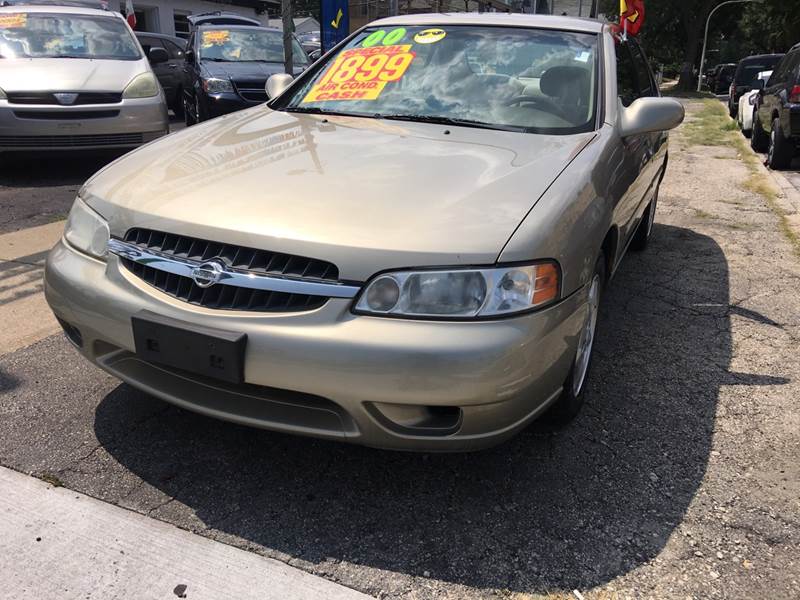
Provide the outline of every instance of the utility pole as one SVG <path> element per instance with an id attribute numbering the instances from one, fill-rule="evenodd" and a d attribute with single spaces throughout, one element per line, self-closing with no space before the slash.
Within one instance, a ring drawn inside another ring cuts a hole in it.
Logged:
<path id="1" fill-rule="evenodd" d="M 292 0 L 281 0 L 281 13 L 283 28 L 284 65 L 286 74 L 294 75 L 292 39 L 293 29 L 293 21 Z"/>

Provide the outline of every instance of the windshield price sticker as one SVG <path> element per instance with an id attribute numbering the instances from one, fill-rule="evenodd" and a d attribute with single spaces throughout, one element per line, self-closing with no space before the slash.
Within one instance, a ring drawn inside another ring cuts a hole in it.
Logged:
<path id="1" fill-rule="evenodd" d="M 230 38 L 230 32 L 226 30 L 218 30 L 214 31 L 206 31 L 202 32 L 202 46 L 207 47 L 214 45 L 221 45 L 226 43 Z"/>
<path id="2" fill-rule="evenodd" d="M 401 79 L 416 55 L 411 49 L 411 45 L 395 45 L 352 49 L 342 52 L 323 76 L 312 88 L 303 99 L 302 103 L 342 100 L 377 100 L 386 84 Z"/>
<path id="3" fill-rule="evenodd" d="M 0 15 L 0 28 L 22 28 L 26 26 L 27 17 L 27 13 L 9 13 L 11 14 Z"/>

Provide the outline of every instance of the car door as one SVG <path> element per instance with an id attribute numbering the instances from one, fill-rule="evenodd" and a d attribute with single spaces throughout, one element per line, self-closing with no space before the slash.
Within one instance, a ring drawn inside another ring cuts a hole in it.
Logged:
<path id="1" fill-rule="evenodd" d="M 780 62 L 767 83 L 764 90 L 762 98 L 759 104 L 758 117 L 763 130 L 769 134 L 772 129 L 772 116 L 776 111 L 780 111 L 782 91 L 783 93 L 786 87 L 793 58 L 792 53 L 788 53 Z"/>
<path id="2" fill-rule="evenodd" d="M 180 103 L 181 99 L 179 92 L 182 88 L 182 71 L 184 64 L 184 49 L 170 40 L 162 40 L 162 42 L 169 55 L 169 60 L 166 64 L 172 80 L 173 92 L 168 97 L 171 102 L 175 101 Z"/>
<path id="3" fill-rule="evenodd" d="M 162 87 L 167 98 L 171 100 L 173 96 L 176 85 L 176 78 L 174 70 L 169 67 L 169 61 L 157 64 L 151 64 L 152 69 Z M 149 56 L 150 49 L 155 48 L 160 48 L 165 50 L 169 54 L 161 39 L 151 36 L 140 36 L 139 39 L 145 51 Z"/>
<path id="4" fill-rule="evenodd" d="M 657 153 L 656 148 L 664 145 L 659 136 L 665 134 L 643 134 L 622 139 L 621 156 L 614 157 L 615 176 L 613 194 L 619 198 L 615 211 L 615 221 L 620 229 L 620 238 L 627 244 L 637 225 L 643 210 L 652 195 L 652 185 L 657 170 L 654 166 Z M 652 76 L 646 64 L 636 63 L 644 60 L 637 46 L 631 41 L 625 42 L 621 41 L 616 45 L 617 81 L 618 95 L 622 105 L 628 108 L 637 98 L 658 95 Z M 632 52 L 638 52 L 638 56 Z"/>

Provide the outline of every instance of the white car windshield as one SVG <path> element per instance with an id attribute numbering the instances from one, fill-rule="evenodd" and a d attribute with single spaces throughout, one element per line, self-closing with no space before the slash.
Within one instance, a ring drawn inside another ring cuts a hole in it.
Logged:
<path id="1" fill-rule="evenodd" d="M 125 24 L 121 19 L 114 17 L 59 13 L 16 12 L 0 14 L 0 58 L 69 58 L 92 59 L 136 60 L 142 58 L 141 52 Z"/>
<path id="2" fill-rule="evenodd" d="M 434 27 L 428 26 L 368 28 L 356 35 L 337 53 L 328 57 L 324 64 L 295 91 L 281 98 L 274 108 L 297 112 L 331 113 L 415 121 L 432 122 L 539 133 L 574 133 L 593 130 L 596 112 L 598 69 L 598 35 L 554 30 L 482 26 L 458 26 Z"/>

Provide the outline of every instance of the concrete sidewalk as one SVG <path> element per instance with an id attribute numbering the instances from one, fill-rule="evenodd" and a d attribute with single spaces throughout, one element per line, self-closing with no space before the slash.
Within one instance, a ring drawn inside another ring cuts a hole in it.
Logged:
<path id="1" fill-rule="evenodd" d="M 3 598 L 10 600 L 50 598 L 69 599 L 160 599 L 179 598 L 219 600 L 229 598 L 270 600 L 316 599 L 337 600 L 367 600 L 368 596 L 274 560 L 190 533 L 173 526 L 63 488 L 55 488 L 37 479 L 0 467 L 0 577 Z"/>
<path id="2" fill-rule="evenodd" d="M 0 355 L 24 347 L 58 331 L 59 326 L 44 299 L 42 277 L 47 253 L 60 237 L 64 227 L 64 221 L 56 222 L 0 235 Z"/>

